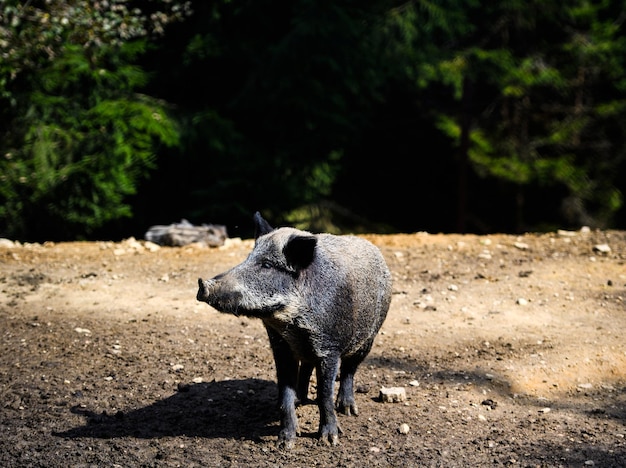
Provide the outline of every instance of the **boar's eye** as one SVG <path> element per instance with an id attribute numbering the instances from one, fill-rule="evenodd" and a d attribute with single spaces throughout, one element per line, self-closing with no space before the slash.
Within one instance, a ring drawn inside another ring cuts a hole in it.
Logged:
<path id="1" fill-rule="evenodd" d="M 259 265 L 262 269 L 266 270 L 270 270 L 287 274 L 292 275 L 295 273 L 290 269 L 285 267 L 279 263 L 276 263 L 266 259 L 260 261 Z"/>

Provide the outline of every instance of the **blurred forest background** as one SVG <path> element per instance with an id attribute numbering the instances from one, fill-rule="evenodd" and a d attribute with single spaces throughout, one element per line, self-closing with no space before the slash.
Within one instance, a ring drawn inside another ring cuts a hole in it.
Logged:
<path id="1" fill-rule="evenodd" d="M 141 238 L 150 225 L 180 222 L 225 224 L 231 237 L 252 235 L 252 213 L 259 209 L 273 225 L 290 224 L 320 232 L 519 232 L 581 227 L 626 229 L 624 198 L 626 187 L 626 4 L 621 0 L 489 0 L 394 1 L 386 0 L 273 2 L 268 0 L 127 0 L 0 0 L 0 236 L 24 241 Z"/>

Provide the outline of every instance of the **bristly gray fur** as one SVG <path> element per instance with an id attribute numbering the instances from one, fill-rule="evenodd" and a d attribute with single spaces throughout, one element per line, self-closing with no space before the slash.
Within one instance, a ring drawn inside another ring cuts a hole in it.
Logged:
<path id="1" fill-rule="evenodd" d="M 315 234 L 289 227 L 274 229 L 257 213 L 255 217 L 256 236 L 254 248 L 244 262 L 210 280 L 199 279 L 198 300 L 206 302 L 221 312 L 257 317 L 262 320 L 267 330 L 276 363 L 280 404 L 283 414 L 279 443 L 280 447 L 292 447 L 296 434 L 295 404 L 299 400 L 306 401 L 309 375 L 314 367 L 318 373 L 318 403 L 320 407 L 320 437 L 325 442 L 336 445 L 339 431 L 332 402 L 334 381 L 341 363 L 340 387 L 336 407 L 349 415 L 358 413 L 353 391 L 353 377 L 358 366 L 370 351 L 374 339 L 386 317 L 391 298 L 391 275 L 380 250 L 367 240 L 354 236 L 339 236 L 328 234 Z"/>

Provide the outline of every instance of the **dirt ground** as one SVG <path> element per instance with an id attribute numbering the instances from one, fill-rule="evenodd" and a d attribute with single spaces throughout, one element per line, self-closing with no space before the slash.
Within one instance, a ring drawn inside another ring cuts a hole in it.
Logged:
<path id="1" fill-rule="evenodd" d="M 198 277 L 210 277 L 242 261 L 253 246 L 250 240 L 229 239 L 224 248 L 158 247 L 139 241 L 11 245 L 0 246 L 0 434 L 0 467 L 156 467 L 183 466 L 402 467 L 432 466 L 609 467 L 626 466 L 626 231 L 583 231 L 542 234 L 477 236 L 418 233 L 367 237 L 380 247 L 394 275 L 394 293 L 389 314 L 370 354 L 356 374 L 358 417 L 338 415 L 343 432 L 338 447 L 327 447 L 317 442 L 318 409 L 314 404 L 298 407 L 301 434 L 291 452 L 275 448 L 279 428 L 275 374 L 267 336 L 260 321 L 221 314 L 195 299 Z M 383 403 L 379 396 L 381 387 L 404 387 L 407 397 L 405 402 Z"/>

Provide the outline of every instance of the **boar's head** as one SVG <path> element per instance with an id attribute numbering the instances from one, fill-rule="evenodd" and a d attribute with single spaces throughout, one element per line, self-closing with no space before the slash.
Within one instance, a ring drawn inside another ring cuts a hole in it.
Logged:
<path id="1" fill-rule="evenodd" d="M 245 261 L 229 270 L 209 280 L 198 279 L 199 288 L 196 299 L 207 303 L 222 312 L 263 318 L 284 308 L 297 306 L 301 302 L 297 286 L 301 274 L 314 260 L 316 251 L 317 239 L 315 235 L 292 228 L 273 229 L 257 212 L 254 217 L 255 225 L 255 246 Z"/>

